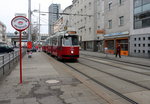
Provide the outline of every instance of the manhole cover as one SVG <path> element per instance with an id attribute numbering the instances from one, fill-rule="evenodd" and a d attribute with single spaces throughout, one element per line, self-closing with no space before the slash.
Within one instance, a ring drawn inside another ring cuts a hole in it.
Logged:
<path id="1" fill-rule="evenodd" d="M 53 84 L 60 82 L 57 80 L 47 80 L 46 83 Z"/>

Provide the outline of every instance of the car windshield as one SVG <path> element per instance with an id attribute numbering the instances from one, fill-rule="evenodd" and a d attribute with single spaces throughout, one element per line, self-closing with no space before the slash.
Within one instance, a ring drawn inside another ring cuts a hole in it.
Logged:
<path id="1" fill-rule="evenodd" d="M 73 35 L 71 36 L 70 34 L 69 36 L 65 36 L 63 40 L 63 45 L 66 46 L 78 45 L 78 36 Z"/>

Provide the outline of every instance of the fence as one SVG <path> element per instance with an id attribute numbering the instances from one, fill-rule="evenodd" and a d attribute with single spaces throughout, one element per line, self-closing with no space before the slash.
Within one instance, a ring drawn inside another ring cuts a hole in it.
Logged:
<path id="1" fill-rule="evenodd" d="M 0 57 L 0 78 L 6 75 L 8 75 L 17 64 L 19 60 L 20 56 L 19 58 L 19 51 L 20 50 L 16 51 L 2 55 Z M 23 49 L 22 53 L 23 51 L 23 57 L 26 53 L 26 49 Z"/>

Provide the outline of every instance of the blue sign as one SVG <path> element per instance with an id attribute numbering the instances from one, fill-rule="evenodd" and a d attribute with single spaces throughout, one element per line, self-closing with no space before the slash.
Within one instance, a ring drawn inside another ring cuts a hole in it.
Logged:
<path id="1" fill-rule="evenodd" d="M 129 32 L 127 31 L 125 32 L 117 33 L 107 34 L 103 36 L 111 36 L 122 35 L 129 34 Z"/>

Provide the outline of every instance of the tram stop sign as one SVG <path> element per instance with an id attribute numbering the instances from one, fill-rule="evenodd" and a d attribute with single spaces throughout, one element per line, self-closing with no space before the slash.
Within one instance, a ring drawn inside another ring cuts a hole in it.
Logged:
<path id="1" fill-rule="evenodd" d="M 22 31 L 26 30 L 29 26 L 30 22 L 29 21 L 26 17 L 22 16 L 17 16 L 13 18 L 11 22 L 12 27 L 18 31 L 19 31 L 19 35 L 20 33 L 19 37 L 19 41 L 20 55 L 20 84 L 22 84 L 22 47 L 21 42 L 22 44 L 21 35 Z"/>
<path id="2" fill-rule="evenodd" d="M 11 22 L 12 27 L 18 31 L 23 31 L 27 29 L 29 27 L 30 23 L 28 19 L 26 17 L 22 16 L 17 16 L 13 18 Z"/>

